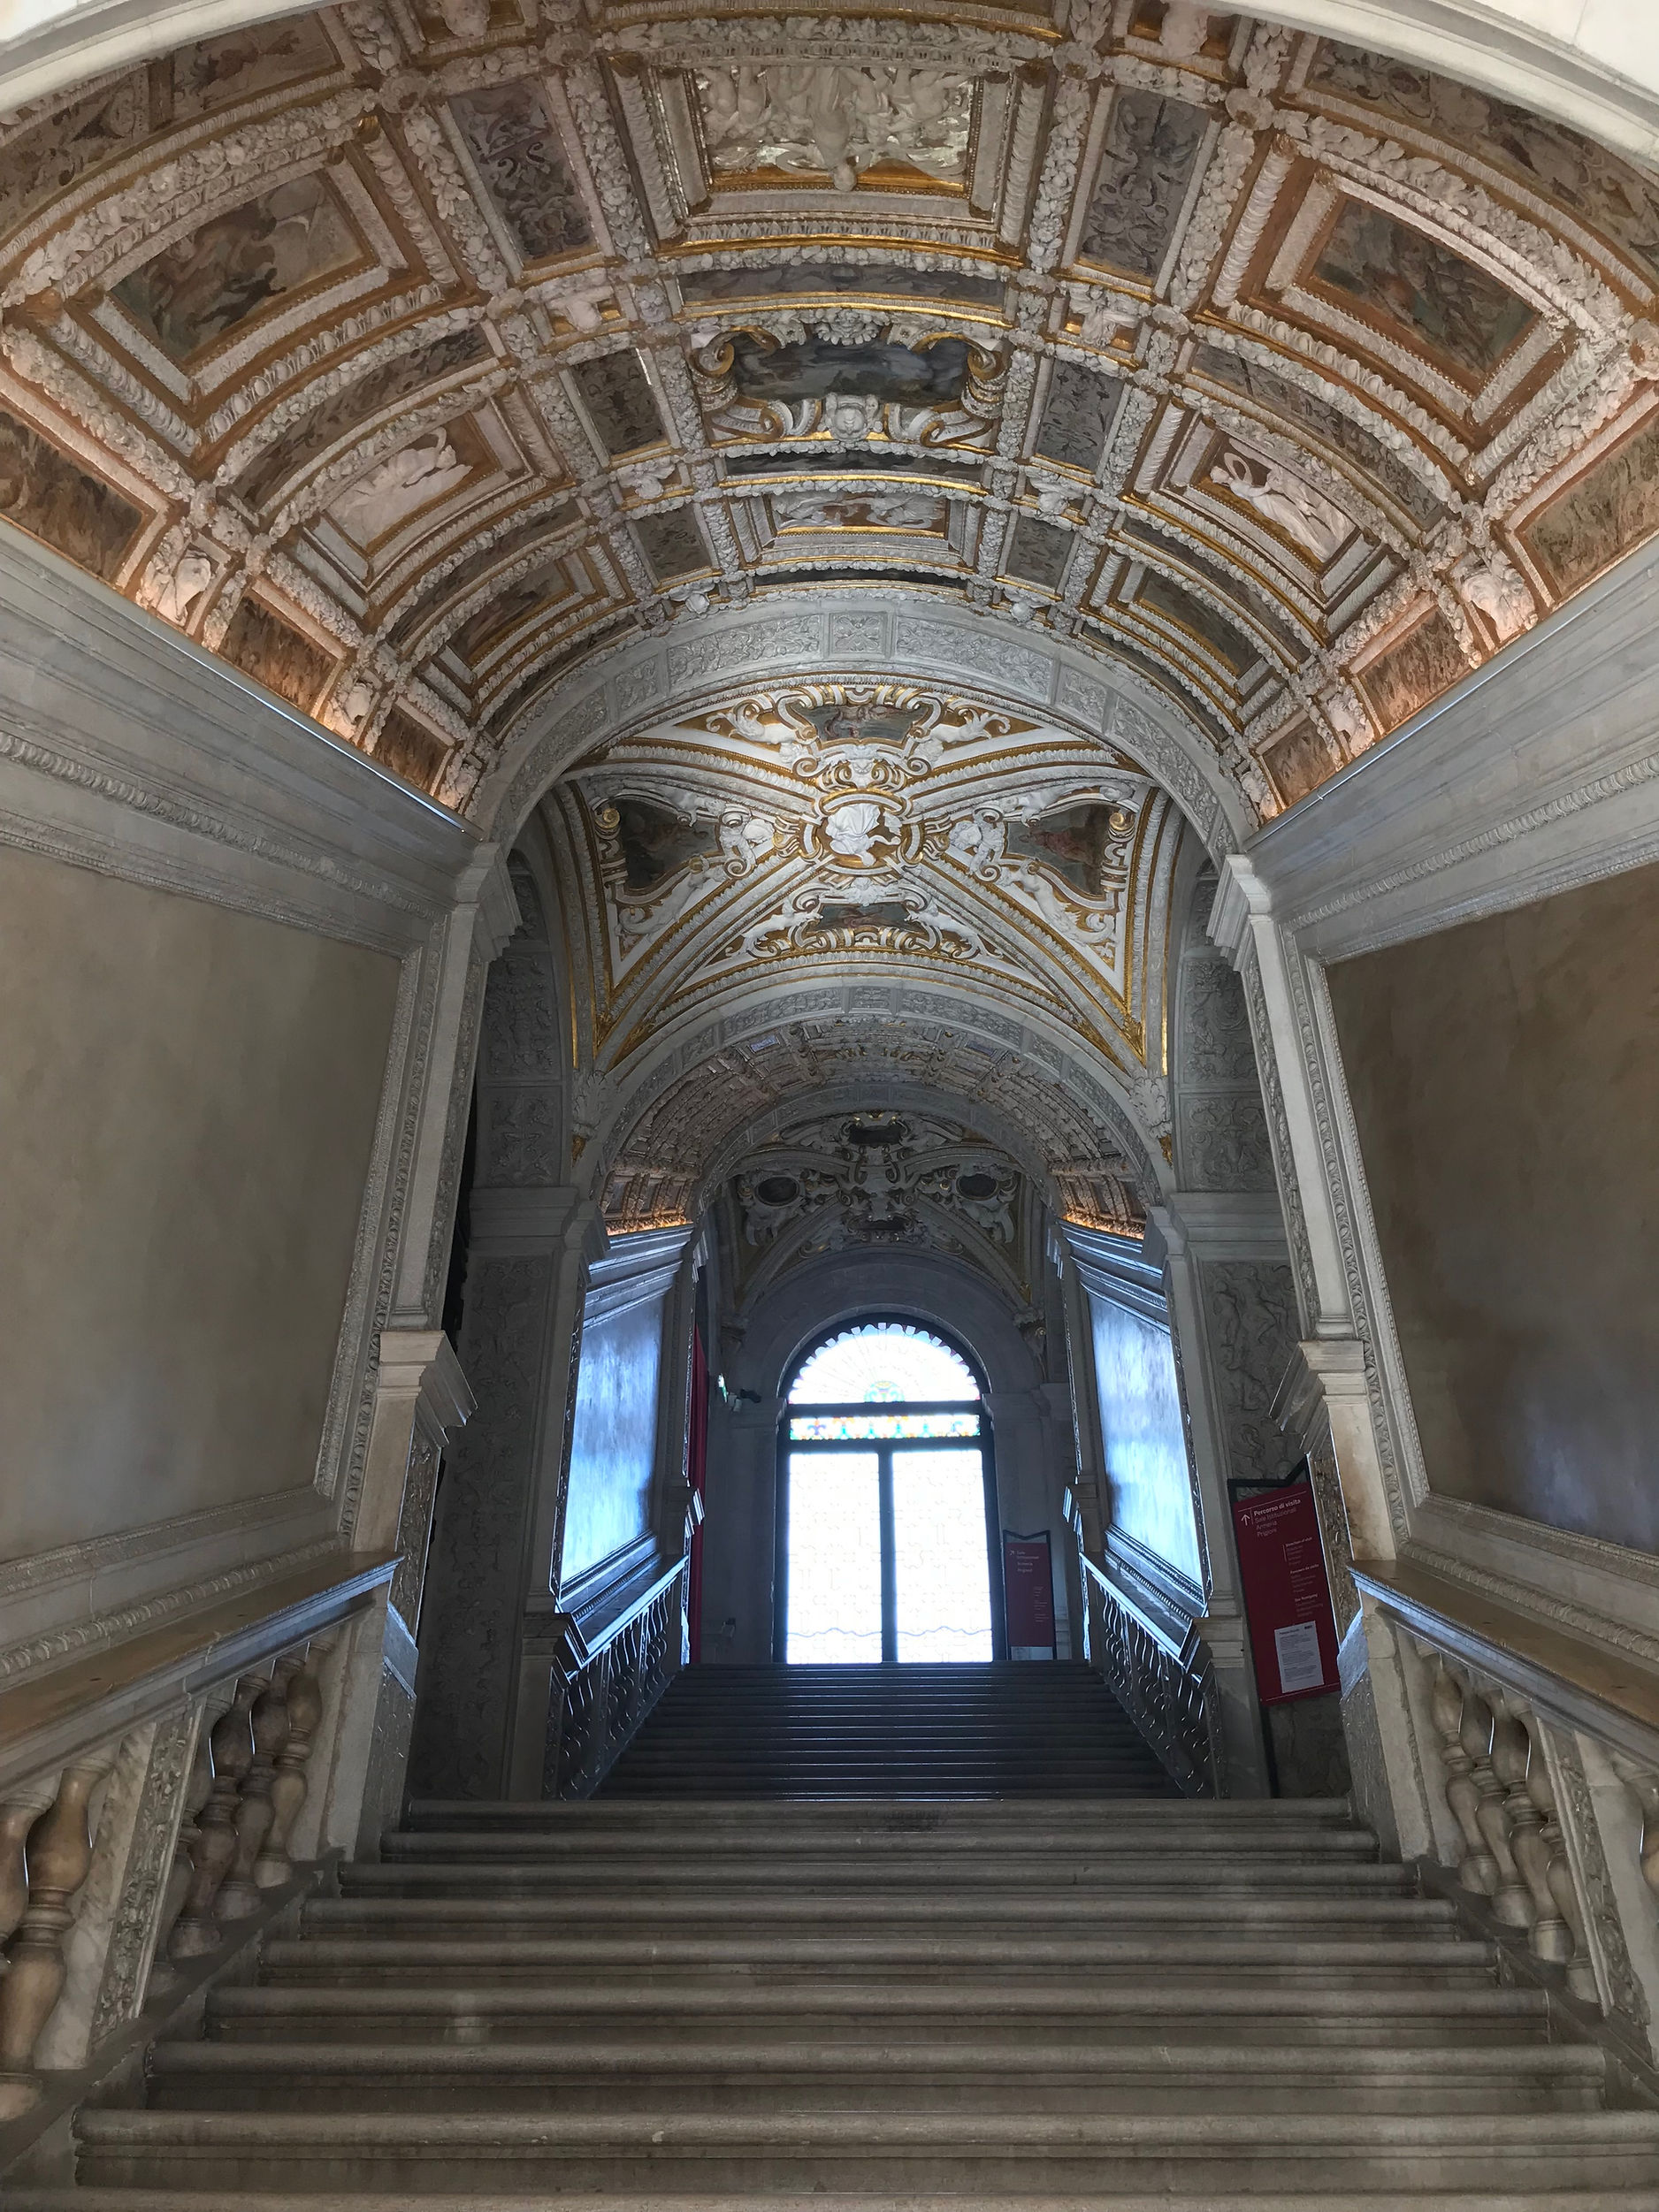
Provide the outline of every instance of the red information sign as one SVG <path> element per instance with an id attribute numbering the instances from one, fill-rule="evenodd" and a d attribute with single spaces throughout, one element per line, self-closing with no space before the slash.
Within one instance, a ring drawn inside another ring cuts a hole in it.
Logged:
<path id="1" fill-rule="evenodd" d="M 1049 1533 L 1043 1531 L 1028 1537 L 1003 1530 L 1005 1598 L 1009 1655 L 1012 1659 L 1053 1659 L 1056 1651 L 1053 1595 Z"/>
<path id="2" fill-rule="evenodd" d="M 1239 1562 L 1260 1702 L 1269 1705 L 1338 1689 L 1335 1629 L 1316 1508 L 1310 1483 L 1300 1480 L 1234 1499 L 1233 1508 Z"/>

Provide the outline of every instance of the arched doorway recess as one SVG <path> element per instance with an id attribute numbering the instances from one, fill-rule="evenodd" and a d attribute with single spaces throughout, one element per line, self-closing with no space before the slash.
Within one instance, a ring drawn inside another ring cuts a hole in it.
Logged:
<path id="1" fill-rule="evenodd" d="M 775 1657 L 791 1664 L 890 1664 L 987 1661 L 1006 1656 L 998 1558 L 998 1512 L 990 1430 L 976 1362 L 941 1335 L 901 1316 L 872 1315 L 822 1335 L 798 1362 L 786 1393 L 780 1429 Z"/>

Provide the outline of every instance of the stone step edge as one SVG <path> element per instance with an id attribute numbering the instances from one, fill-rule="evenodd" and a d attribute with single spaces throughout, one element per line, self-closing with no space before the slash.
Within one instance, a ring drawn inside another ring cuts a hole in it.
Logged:
<path id="1" fill-rule="evenodd" d="M 1659 2150 L 1659 2109 L 1486 2114 L 918 2114 L 877 2110 L 798 2115 L 639 2113 L 217 2113 L 81 2108 L 74 2125 L 82 2146 L 150 2155 L 194 2149 L 349 2150 L 355 2155 L 448 2150 L 585 2151 L 601 2155 L 676 2154 L 874 2156 L 910 2152 L 959 2156 L 1012 2155 L 1060 2158 L 1095 2152 L 1166 2151 L 1179 2156 L 1228 2156 L 1328 2150 L 1431 2150 L 1444 2155 L 1623 2148 Z"/>
<path id="2" fill-rule="evenodd" d="M 965 2192 L 910 2194 L 758 2191 L 713 2194 L 665 2191 L 614 2193 L 508 2193 L 493 2185 L 465 2193 L 293 2190 L 264 2191 L 95 2186 L 13 2190 L 7 2197 L 7 2212 L 548 2212 L 551 2201 L 558 2212 L 1395 2212 L 1417 2203 L 1426 2212 L 1655 2212 L 1659 2190 L 1639 2186 L 1529 2192 L 1468 2192 L 1429 2186 L 1416 2192 L 1393 2187 L 1383 2193 L 1265 2191 L 1217 2194 L 1207 2190 L 1079 2195 Z"/>
<path id="3" fill-rule="evenodd" d="M 578 2080 L 686 2076 L 700 2083 L 727 2070 L 746 2080 L 774 2075 L 885 2079 L 897 2071 L 1082 2076 L 1118 2073 L 1167 2082 L 1198 2075 L 1249 2079 L 1295 2071 L 1304 2078 L 1441 2077 L 1450 2066 L 1457 2074 L 1602 2077 L 1607 2066 L 1601 2046 L 1586 2043 L 1376 2046 L 1187 2044 L 1154 2049 L 1107 2044 L 1095 2046 L 914 2043 L 855 2050 L 820 2042 L 769 2040 L 699 2045 L 692 2050 L 642 2053 L 635 2044 L 408 2044 L 284 2042 L 162 2042 L 152 2047 L 148 2063 L 152 2076 L 179 2077 L 309 2071 L 331 2076 L 363 2073 L 566 2074 Z"/>

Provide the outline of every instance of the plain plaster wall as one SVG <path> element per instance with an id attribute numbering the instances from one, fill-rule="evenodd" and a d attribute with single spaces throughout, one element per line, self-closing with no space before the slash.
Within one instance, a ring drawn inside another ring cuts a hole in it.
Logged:
<path id="1" fill-rule="evenodd" d="M 0 1391 L 8 1420 L 0 1556 L 13 1558 L 312 1482 L 391 1033 L 399 967 L 394 958 L 8 848 L 0 850 Z"/>
<path id="2" fill-rule="evenodd" d="M 1448 1495 L 1647 1550 L 1659 1548 L 1659 1483 L 1653 1471 L 1659 1426 L 1659 869 L 1648 867 L 1517 911 L 1333 966 L 1328 979 L 1384 1263 L 1431 1487 Z"/>
<path id="3" fill-rule="evenodd" d="M 664 1301 L 659 1294 L 587 1324 L 583 1334 L 573 1424 L 562 1561 L 562 1582 L 580 1574 L 648 1531 L 656 1438 Z"/>
<path id="4" fill-rule="evenodd" d="M 1108 1298 L 1089 1293 L 1097 1389 L 1112 1525 L 1166 1561 L 1196 1587 L 1203 1582 L 1182 1414 L 1170 1332 Z"/>

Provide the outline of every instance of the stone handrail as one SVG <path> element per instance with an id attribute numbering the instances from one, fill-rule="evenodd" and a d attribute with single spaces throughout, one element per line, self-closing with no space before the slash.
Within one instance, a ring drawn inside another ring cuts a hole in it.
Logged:
<path id="1" fill-rule="evenodd" d="M 543 1778 L 544 1796 L 569 1799 L 590 1796 L 657 1702 L 684 1658 L 683 1590 L 686 1560 L 683 1554 L 664 1564 L 654 1559 L 613 1593 L 613 1604 L 556 1613 L 551 1654 L 556 1692 L 552 1700 Z"/>
<path id="2" fill-rule="evenodd" d="M 1210 1650 L 1193 1623 L 1179 1636 L 1079 1545 L 1086 1621 L 1086 1655 L 1101 1671 L 1112 1691 L 1186 1796 L 1219 1798 L 1226 1790 L 1225 1751 L 1219 1696 Z"/>
<path id="3" fill-rule="evenodd" d="M 310 1769 L 328 1705 L 323 1667 L 348 1621 L 371 1605 L 396 1559 L 339 1554 L 129 1638 L 111 1650 L 27 1677 L 0 1695 L 0 2125 L 25 2118 L 41 2101 L 50 2073 L 80 2069 L 180 1968 L 215 1951 L 296 1873 L 291 1851 L 308 1806 Z"/>
<path id="4" fill-rule="evenodd" d="M 1654 2027 L 1659 2014 L 1659 1679 L 1636 1661 L 1410 1560 L 1356 1563 L 1354 1583 L 1395 1641 L 1406 1700 L 1398 1723 L 1411 1729 L 1435 1847 L 1424 1873 L 1469 1906 L 1528 1972 L 1599 2018 L 1648 2071 L 1659 2058 Z"/>

